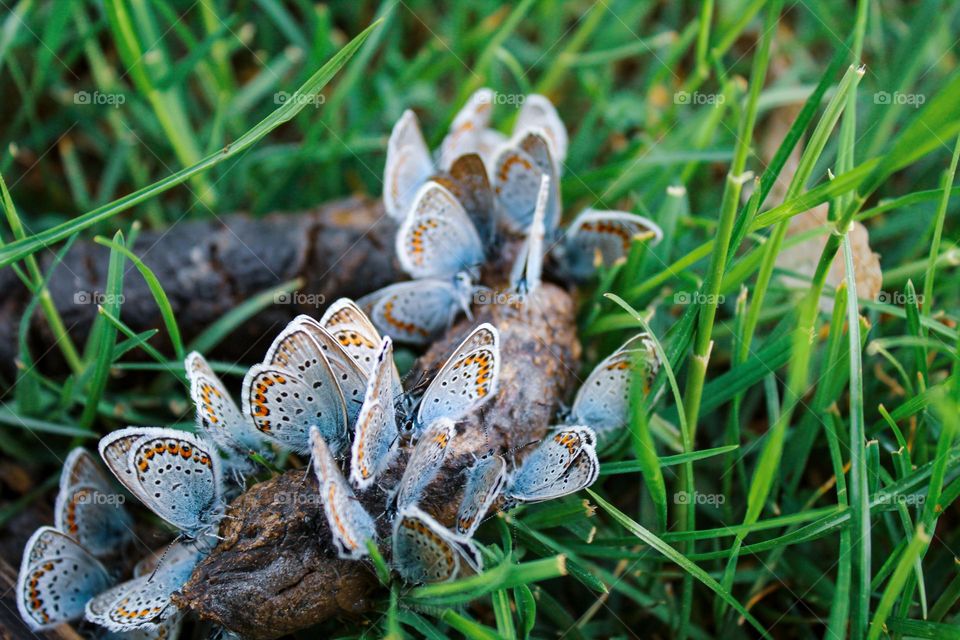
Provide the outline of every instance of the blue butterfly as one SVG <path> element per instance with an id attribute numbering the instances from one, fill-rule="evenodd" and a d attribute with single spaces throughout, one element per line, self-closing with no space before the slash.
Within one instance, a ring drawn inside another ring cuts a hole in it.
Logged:
<path id="1" fill-rule="evenodd" d="M 29 538 L 23 554 L 16 589 L 17 605 L 22 618 L 32 630 L 50 629 L 62 623 L 80 618 L 88 601 L 97 594 L 108 588 L 112 581 L 105 567 L 87 550 L 72 538 L 52 527 L 41 527 Z"/>
<path id="2" fill-rule="evenodd" d="M 220 458 L 214 446 L 196 435 L 172 429 L 148 427 L 130 427 L 109 434 L 100 440 L 99 451 L 108 468 L 126 488 L 153 512 L 191 538 L 210 532 L 216 525 L 222 515 L 223 501 L 223 480 Z"/>

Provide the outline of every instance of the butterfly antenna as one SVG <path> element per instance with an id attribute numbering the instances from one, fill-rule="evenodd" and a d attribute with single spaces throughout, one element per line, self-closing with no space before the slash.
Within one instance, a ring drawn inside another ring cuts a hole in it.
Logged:
<path id="1" fill-rule="evenodd" d="M 161 568 L 166 557 L 173 545 L 185 538 L 184 534 L 180 533 L 169 543 L 165 547 L 156 565 L 148 578 L 147 582 L 151 582 L 159 569 Z"/>

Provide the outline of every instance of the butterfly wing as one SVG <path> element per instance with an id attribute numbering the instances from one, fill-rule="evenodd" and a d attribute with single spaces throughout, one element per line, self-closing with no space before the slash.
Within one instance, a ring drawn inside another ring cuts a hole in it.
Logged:
<path id="1" fill-rule="evenodd" d="M 456 159 L 466 154 L 479 152 L 483 137 L 483 133 L 488 130 L 491 117 L 494 97 L 494 92 L 488 88 L 481 88 L 472 94 L 465 104 L 453 119 L 448 133 L 440 145 L 440 169 L 448 169 Z"/>
<path id="2" fill-rule="evenodd" d="M 189 535 L 194 536 L 211 524 L 221 505 L 223 487 L 219 456 L 211 445 L 193 434 L 171 429 L 131 427 L 110 434 L 99 441 L 100 452 L 108 467 L 125 487 L 157 515 Z M 122 462 L 115 452 L 116 447 L 127 448 L 127 453 Z M 131 436 L 137 437 L 130 445 Z"/>
<path id="3" fill-rule="evenodd" d="M 357 499 L 344 478 L 321 434 L 314 427 L 310 432 L 312 458 L 326 517 L 339 557 L 346 559 L 359 559 L 367 554 L 366 541 L 376 538 L 375 523 Z"/>
<path id="4" fill-rule="evenodd" d="M 456 432 L 454 421 L 441 418 L 428 427 L 418 441 L 410 457 L 397 489 L 397 505 L 399 509 L 418 503 L 427 487 L 436 477 L 440 470 Z"/>
<path id="5" fill-rule="evenodd" d="M 311 382 L 284 369 L 261 365 L 256 365 L 249 370 L 244 380 L 242 400 L 246 413 L 251 416 L 257 429 L 266 436 L 273 439 L 285 448 L 302 453 L 309 451 L 308 433 L 311 426 L 316 426 L 338 453 L 347 443 L 347 418 L 342 394 L 334 379 L 324 358 L 320 356 L 312 366 L 327 368 L 323 375 L 314 375 Z"/>
<path id="6" fill-rule="evenodd" d="M 534 128 L 539 128 L 544 131 L 546 139 L 550 144 L 552 153 L 557 162 L 561 164 L 566 160 L 568 148 L 568 133 L 554 106 L 546 97 L 536 94 L 531 94 L 526 96 L 517 118 L 514 129 L 518 131 Z"/>
<path id="7" fill-rule="evenodd" d="M 434 172 L 434 165 L 428 148 L 424 140 L 417 117 L 413 111 L 406 110 L 393 128 L 388 144 L 385 168 L 383 197 L 386 211 L 394 220 L 402 221 L 408 213 L 416 192 Z"/>
<path id="8" fill-rule="evenodd" d="M 629 422 L 631 383 L 634 375 L 642 375 L 643 393 L 647 394 L 659 368 L 660 363 L 652 344 L 645 333 L 632 338 L 611 355 L 596 366 L 578 391 L 571 410 L 572 421 L 591 425 L 603 439 L 614 430 L 624 427 Z"/>
<path id="9" fill-rule="evenodd" d="M 184 361 L 190 384 L 191 397 L 196 408 L 196 422 L 199 429 L 204 433 L 223 451 L 229 455 L 228 466 L 244 472 L 252 467 L 247 457 L 248 453 L 261 448 L 261 438 L 249 419 L 245 418 L 222 382 L 202 356 L 196 352 L 191 352 Z"/>
<path id="10" fill-rule="evenodd" d="M 110 585 L 110 577 L 105 567 L 88 551 L 73 539 L 51 527 L 41 527 L 29 539 L 24 551 L 16 588 L 17 605 L 24 622 L 33 630 L 50 629 L 62 623 L 82 617 L 87 601 Z"/>
<path id="11" fill-rule="evenodd" d="M 88 621 L 101 625 L 114 632 L 147 631 L 158 631 L 167 623 L 176 619 L 180 610 L 170 600 L 171 594 L 181 588 L 189 578 L 199 558 L 199 554 L 185 554 L 180 558 L 167 558 L 154 573 L 142 575 L 116 586 L 92 599 L 87 605 L 85 614 Z"/>
<path id="12" fill-rule="evenodd" d="M 526 153 L 536 164 L 541 174 L 549 176 L 549 192 L 544 219 L 546 233 L 552 238 L 559 224 L 561 212 L 559 170 L 556 158 L 552 153 L 547 133 L 542 129 L 529 129 L 519 137 L 518 147 Z M 539 197 L 539 189 L 540 183 L 538 182 L 537 196 Z M 535 207 L 538 200 L 534 200 Z"/>
<path id="13" fill-rule="evenodd" d="M 320 323 L 306 315 L 300 315 L 289 326 L 291 331 L 303 330 L 310 336 L 322 355 L 321 359 L 327 362 L 334 379 L 342 394 L 349 426 L 353 426 L 359 413 L 367 383 L 367 373 L 347 350 L 342 347 L 339 341 L 326 330 Z M 318 381 L 326 381 L 326 370 L 321 368 L 316 368 L 303 378 L 311 385 Z"/>
<path id="14" fill-rule="evenodd" d="M 363 371 L 368 375 L 372 373 L 376 364 L 381 342 L 381 337 L 374 325 L 364 312 L 351 300 L 347 298 L 341 298 L 336 301 L 326 310 L 319 323 L 328 333 L 334 337 L 348 354 L 352 356 Z"/>
<path id="15" fill-rule="evenodd" d="M 464 208 L 451 192 L 436 182 L 428 181 L 418 193 L 411 211 L 398 230 L 396 238 L 396 250 L 399 262 L 405 271 L 415 278 L 451 277 L 461 272 L 471 272 L 484 261 L 484 249 L 480 238 Z"/>
<path id="16" fill-rule="evenodd" d="M 511 285 L 514 290 L 524 296 L 535 293 L 541 284 L 541 277 L 544 258 L 545 223 L 544 222 L 550 186 L 550 177 L 545 174 L 542 178 L 534 217 L 522 249 L 518 255 L 511 272 Z"/>
<path id="17" fill-rule="evenodd" d="M 478 233 L 485 246 L 489 246 L 494 237 L 496 220 L 496 203 L 484 163 L 479 154 L 471 153 L 459 157 L 453 162 L 448 171 L 437 175 L 431 179 L 447 189 L 463 207 Z"/>
<path id="18" fill-rule="evenodd" d="M 448 328 L 459 311 L 467 306 L 468 302 L 454 285 L 447 280 L 435 279 L 422 279 L 390 285 L 359 300 L 358 304 L 367 309 L 372 320 L 384 334 L 389 334 L 395 341 L 418 345 L 428 344 Z"/>
<path id="19" fill-rule="evenodd" d="M 456 533 L 470 537 L 481 523 L 484 516 L 497 498 L 503 491 L 506 481 L 506 464 L 504 458 L 498 455 L 489 455 L 479 459 L 469 471 L 463 498 L 456 517 Z"/>
<path id="20" fill-rule="evenodd" d="M 132 521 L 123 504 L 123 498 L 103 474 L 99 464 L 93 456 L 82 447 L 76 447 L 68 456 L 61 474 L 60 485 L 54 508 L 55 528 L 76 540 L 94 555 L 102 557 L 114 553 L 125 546 L 133 538 Z"/>
<path id="21" fill-rule="evenodd" d="M 404 580 L 414 584 L 451 581 L 460 573 L 461 561 L 465 560 L 476 571 L 482 571 L 483 562 L 479 551 L 470 539 L 455 535 L 446 529 L 430 516 L 415 506 L 409 506 L 400 511 L 394 522 L 393 533 L 393 563 L 397 571 Z"/>
<path id="22" fill-rule="evenodd" d="M 597 476 L 599 465 L 595 450 L 596 434 L 588 427 L 575 426 L 560 428 L 542 442 L 524 461 L 509 481 L 505 493 L 510 499 L 521 502 L 536 502 L 548 500 L 572 493 L 592 484 Z"/>
<path id="23" fill-rule="evenodd" d="M 651 247 L 661 241 L 663 235 L 661 229 L 649 219 L 628 212 L 587 209 L 577 216 L 567 231 L 564 246 L 564 258 L 571 273 L 578 278 L 586 278 L 593 274 L 598 263 L 610 266 L 620 259 L 628 255 L 633 241 L 637 237 L 648 237 Z"/>
<path id="24" fill-rule="evenodd" d="M 366 489 L 374 482 L 376 478 L 389 464 L 396 450 L 396 444 L 398 439 L 397 418 L 394 405 L 396 394 L 401 390 L 395 386 L 393 378 L 394 371 L 392 341 L 387 336 L 383 341 L 377 361 L 369 382 L 355 430 L 351 451 L 350 480 L 359 489 Z"/>
<path id="25" fill-rule="evenodd" d="M 418 426 L 429 425 L 441 418 L 456 420 L 467 413 L 475 410 L 496 394 L 500 367 L 499 334 L 493 325 L 485 323 L 477 327 L 457 348 L 432 381 L 420 400 L 417 415 Z"/>

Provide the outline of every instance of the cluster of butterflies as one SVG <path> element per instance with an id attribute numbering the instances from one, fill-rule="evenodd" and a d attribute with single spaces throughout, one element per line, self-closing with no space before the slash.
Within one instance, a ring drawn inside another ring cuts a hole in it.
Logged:
<path id="1" fill-rule="evenodd" d="M 610 265 L 627 255 L 635 238 L 645 238 L 651 246 L 663 238 L 661 229 L 648 219 L 628 212 L 588 209 L 580 213 L 565 230 L 560 230 L 561 209 L 560 178 L 568 150 L 568 133 L 551 102 L 541 95 L 526 95 L 510 138 L 490 126 L 495 93 L 486 87 L 475 92 L 454 119 L 436 154 L 427 147 L 415 112 L 407 110 L 394 127 L 388 143 L 383 196 L 386 213 L 397 221 L 396 252 L 399 264 L 414 279 L 393 284 L 357 300 L 380 331 L 400 342 L 418 345 L 429 344 L 444 331 L 461 311 L 469 316 L 471 300 L 484 288 L 478 285 L 480 267 L 506 237 L 523 237 L 524 243 L 511 274 L 511 288 L 523 298 L 536 292 L 546 254 L 552 256 L 562 277 L 581 281 L 593 275 L 600 264 Z"/>
<path id="2" fill-rule="evenodd" d="M 647 393 L 660 364 L 646 334 L 636 335 L 594 369 L 578 392 L 567 415 L 519 464 L 491 451 L 466 468 L 463 495 L 452 528 L 444 526 L 420 504 L 457 440 L 457 423 L 497 395 L 501 361 L 497 328 L 481 323 L 461 343 L 427 385 L 405 390 L 393 358 L 393 340 L 424 345 L 448 327 L 459 308 L 468 311 L 482 264 L 502 231 L 524 234 L 524 248 L 511 274 L 517 292 L 534 293 L 548 240 L 569 273 L 581 277 L 624 256 L 638 234 L 659 240 L 659 228 L 628 212 L 582 212 L 559 241 L 559 174 L 567 149 L 567 132 L 546 98 L 528 96 L 511 140 L 489 128 L 492 93 L 481 89 L 456 118 L 434 161 L 412 112 L 406 112 L 392 133 L 388 150 L 385 200 L 387 211 L 401 222 L 396 242 L 399 261 L 415 280 L 390 286 L 359 301 L 337 300 L 319 320 L 299 315 L 275 338 L 262 362 L 246 372 L 239 405 L 201 355 L 191 353 L 184 363 L 197 413 L 197 434 L 167 428 L 129 427 L 102 438 L 98 450 L 108 469 L 133 496 L 181 533 L 159 560 L 155 555 L 137 565 L 130 580 L 114 585 L 115 577 L 101 561 L 127 546 L 132 536 L 130 518 L 95 458 L 78 448 L 65 464 L 53 527 L 41 527 L 27 543 L 17 589 L 21 615 L 34 630 L 83 617 L 127 638 L 174 638 L 182 617 L 170 599 L 212 547 L 226 504 L 264 460 L 281 450 L 310 456 L 332 544 L 341 558 L 361 560 L 387 536 L 393 568 L 409 584 L 443 581 L 483 568 L 483 556 L 472 536 L 489 512 L 561 497 L 593 484 L 598 473 L 597 445 L 628 424 L 631 392 L 638 379 Z M 364 506 L 374 485 L 385 495 L 382 512 L 375 519 Z"/>
<path id="3" fill-rule="evenodd" d="M 132 578 L 118 584 L 116 567 L 124 550 L 128 549 L 135 538 L 132 519 L 123 505 L 123 496 L 108 479 L 97 460 L 85 449 L 78 447 L 69 454 L 62 471 L 54 512 L 55 525 L 40 527 L 28 541 L 23 555 L 17 586 L 17 604 L 23 620 L 34 630 L 44 630 L 83 617 L 107 630 L 107 636 L 132 640 L 160 640 L 177 637 L 183 616 L 170 602 L 170 595 L 184 584 L 209 545 L 175 543 L 161 553 L 148 555 L 134 566 Z M 151 445 L 138 441 L 136 449 Z M 187 433 L 184 441 L 192 439 Z"/>

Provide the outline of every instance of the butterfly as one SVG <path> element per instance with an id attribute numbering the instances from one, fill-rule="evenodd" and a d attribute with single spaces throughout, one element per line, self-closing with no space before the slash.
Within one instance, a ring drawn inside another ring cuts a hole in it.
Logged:
<path id="1" fill-rule="evenodd" d="M 506 463 L 503 456 L 491 454 L 481 456 L 467 472 L 467 479 L 462 500 L 456 516 L 456 532 L 461 535 L 470 537 L 480 525 L 484 516 L 503 491 L 507 480 Z"/>
<path id="2" fill-rule="evenodd" d="M 531 94 L 526 96 L 515 123 L 514 130 L 520 132 L 533 129 L 540 129 L 550 146 L 551 155 L 557 163 L 558 169 L 562 169 L 563 164 L 567 157 L 569 143 L 567 131 L 554 106 L 546 97 L 538 94 Z"/>
<path id="3" fill-rule="evenodd" d="M 401 510 L 405 507 L 417 504 L 421 499 L 425 490 L 436 477 L 442 466 L 456 433 L 454 422 L 447 418 L 438 418 L 435 422 L 431 423 L 417 442 L 408 460 L 403 474 L 396 489 L 395 498 L 397 507 Z"/>
<path id="4" fill-rule="evenodd" d="M 402 268 L 414 278 L 452 278 L 461 272 L 476 276 L 476 267 L 484 262 L 484 245 L 475 227 L 463 206 L 447 188 L 434 181 L 429 181 L 420 188 L 415 198 L 410 212 L 401 224 L 396 235 L 396 253 Z"/>
<path id="5" fill-rule="evenodd" d="M 220 379 L 214 372 L 202 355 L 192 351 L 185 360 L 185 366 L 190 385 L 191 397 L 196 407 L 196 422 L 199 429 L 210 437 L 220 450 L 227 454 L 225 465 L 227 470 L 241 476 L 253 470 L 254 466 L 248 457 L 250 452 L 257 451 L 262 448 L 262 439 L 249 417 L 242 413 Z"/>
<path id="6" fill-rule="evenodd" d="M 493 189 L 499 200 L 504 225 L 513 232 L 525 232 L 529 229 L 536 211 L 543 176 L 549 177 L 549 191 L 544 218 L 546 236 L 552 238 L 559 224 L 561 210 L 559 186 L 559 170 L 545 130 L 537 128 L 522 131 L 500 149 L 494 162 L 492 172 Z"/>
<path id="7" fill-rule="evenodd" d="M 123 505 L 124 498 L 101 471 L 102 467 L 88 451 L 78 446 L 70 452 L 64 464 L 60 479 L 60 486 L 54 508 L 55 528 L 73 538 L 92 554 L 101 557 L 113 554 L 127 545 L 133 539 L 132 520 Z"/>
<path id="8" fill-rule="evenodd" d="M 312 324 L 294 321 L 274 340 L 264 362 L 251 368 L 244 378 L 242 394 L 244 413 L 251 417 L 257 430 L 286 448 L 303 454 L 309 451 L 309 428 L 317 426 L 336 454 L 348 445 L 348 416 L 343 393 L 331 365 L 313 335 Z M 352 357 L 346 356 L 352 366 L 357 366 Z"/>
<path id="9" fill-rule="evenodd" d="M 153 571 L 139 575 L 100 594 L 86 603 L 85 616 L 88 621 L 98 624 L 114 632 L 125 632 L 136 631 L 155 634 L 160 637 L 163 630 L 178 626 L 180 617 L 178 608 L 172 604 L 170 596 L 187 582 L 202 554 L 186 545 L 175 545 Z"/>
<path id="10" fill-rule="evenodd" d="M 532 503 L 554 499 L 573 493 L 591 485 L 597 479 L 599 463 L 596 453 L 596 434 L 587 426 L 560 426 L 548 435 L 509 478 L 504 493 L 509 503 Z"/>
<path id="11" fill-rule="evenodd" d="M 570 225 L 565 234 L 564 242 L 558 246 L 555 253 L 567 272 L 575 279 L 582 281 L 593 275 L 598 265 L 602 264 L 608 267 L 629 254 L 633 240 L 637 238 L 646 238 L 651 247 L 662 241 L 663 234 L 659 226 L 647 218 L 627 212 L 587 209 L 579 214 Z"/>
<path id="12" fill-rule="evenodd" d="M 652 384 L 660 366 L 660 361 L 647 334 L 641 333 L 631 338 L 595 367 L 576 394 L 568 420 L 577 424 L 590 424 L 601 440 L 629 423 L 630 411 L 631 382 L 636 374 L 643 377 L 640 381 L 644 395 L 650 394 Z"/>
<path id="13" fill-rule="evenodd" d="M 439 166 L 444 169 L 449 167 L 459 158 L 467 154 L 476 154 L 481 158 L 488 160 L 499 146 L 507 139 L 502 133 L 490 128 L 490 124 L 495 96 L 495 92 L 488 88 L 481 88 L 473 93 L 455 116 L 446 135 L 441 143 L 439 151 Z"/>
<path id="14" fill-rule="evenodd" d="M 323 325 L 307 315 L 301 315 L 296 317 L 276 339 L 268 351 L 263 364 L 267 366 L 281 367 L 310 379 L 313 374 L 322 374 L 321 370 L 314 367 L 313 360 L 318 356 L 317 347 L 329 366 L 335 381 L 342 394 L 349 425 L 353 425 L 359 412 L 367 382 L 367 373 L 352 353 L 342 346 L 338 339 L 331 335 Z M 288 341 L 286 336 L 306 334 L 313 342 L 296 339 Z"/>
<path id="15" fill-rule="evenodd" d="M 109 587 L 112 581 L 105 567 L 85 548 L 74 539 L 52 527 L 46 526 L 38 529 L 29 539 L 23 554 L 16 589 L 16 599 L 20 614 L 25 623 L 33 630 L 44 630 L 81 617 L 88 600 Z"/>
<path id="16" fill-rule="evenodd" d="M 413 504 L 401 509 L 394 521 L 392 539 L 392 556 L 395 569 L 405 581 L 415 584 L 449 581 L 458 576 L 464 563 L 477 572 L 482 571 L 483 561 L 479 550 L 471 539 L 452 533 L 433 518 Z"/>
<path id="17" fill-rule="evenodd" d="M 100 440 L 99 451 L 108 468 L 127 489 L 157 515 L 178 529 L 187 537 L 195 538 L 216 526 L 222 514 L 223 483 L 220 459 L 214 447 L 199 436 L 172 429 L 149 427 L 130 427 L 113 432 Z"/>
<path id="18" fill-rule="evenodd" d="M 550 186 L 550 176 L 542 175 L 535 213 L 522 247 L 512 269 L 510 278 L 512 289 L 524 299 L 529 295 L 536 293 L 541 283 L 541 277 L 544 258 L 544 243 L 546 231 L 545 224 L 545 216 Z"/>
<path id="19" fill-rule="evenodd" d="M 434 163 L 422 133 L 417 117 L 412 110 L 406 110 L 394 126 L 388 142 L 385 168 L 383 197 L 386 213 L 399 222 L 406 216 L 417 190 L 426 182 L 435 171 Z"/>
<path id="20" fill-rule="evenodd" d="M 380 335 L 368 316 L 350 298 L 339 298 L 324 313 L 319 323 L 330 335 L 334 337 L 344 350 L 353 357 L 357 364 L 367 375 L 371 375 L 376 365 L 381 343 Z"/>
<path id="21" fill-rule="evenodd" d="M 327 520 L 339 557 L 346 559 L 358 559 L 368 554 L 365 541 L 375 539 L 376 535 L 375 523 L 357 499 L 344 478 L 319 430 L 314 427 L 310 431 L 312 459 Z"/>
<path id="22" fill-rule="evenodd" d="M 489 247 L 495 239 L 498 204 L 493 192 L 484 162 L 477 153 L 468 153 L 458 157 L 447 169 L 432 176 L 431 180 L 448 190 L 462 207 L 475 228 L 484 247 Z"/>
<path id="23" fill-rule="evenodd" d="M 415 439 L 424 428 L 442 418 L 454 421 L 477 409 L 495 395 L 497 391 L 500 365 L 499 334 L 496 328 L 488 323 L 483 323 L 474 329 L 454 351 L 417 401 L 415 416 L 404 424 L 404 431 Z"/>
<path id="24" fill-rule="evenodd" d="M 439 167 L 426 144 L 416 113 L 407 109 L 394 126 L 388 142 L 385 166 L 383 199 L 386 211 L 391 217 L 399 222 L 406 217 L 418 189 L 435 174 L 446 171 L 456 174 L 452 169 L 458 159 L 465 155 L 478 154 L 478 159 L 490 154 L 502 141 L 503 135 L 488 129 L 491 108 L 492 92 L 488 89 L 481 89 L 473 95 L 455 117 L 438 153 Z M 482 158 L 480 164 L 483 169 Z"/>
<path id="25" fill-rule="evenodd" d="M 457 158 L 469 153 L 477 153 L 487 166 L 491 166 L 496 153 L 509 139 L 504 134 L 490 127 L 493 105 L 499 102 L 520 102 L 521 106 L 513 129 L 515 133 L 538 127 L 544 130 L 554 158 L 561 164 L 567 157 L 568 134 L 554 107 L 546 97 L 536 94 L 524 96 L 499 96 L 490 88 L 481 88 L 471 96 L 453 120 L 450 130 L 440 147 L 440 166 L 446 168 Z"/>
<path id="26" fill-rule="evenodd" d="M 362 490 L 368 488 L 389 465 L 397 451 L 398 433 L 395 403 L 402 392 L 398 379 L 393 379 L 396 371 L 393 359 L 392 340 L 387 336 L 382 342 L 375 366 L 371 375 L 355 430 L 351 450 L 350 479 L 355 487 Z"/>
<path id="27" fill-rule="evenodd" d="M 468 274 L 459 274 L 453 279 L 427 278 L 393 284 L 361 298 L 357 303 L 366 310 L 374 324 L 396 341 L 416 345 L 429 344 L 449 328 L 454 318 L 461 310 L 470 317 L 470 304 L 476 290 Z"/>

